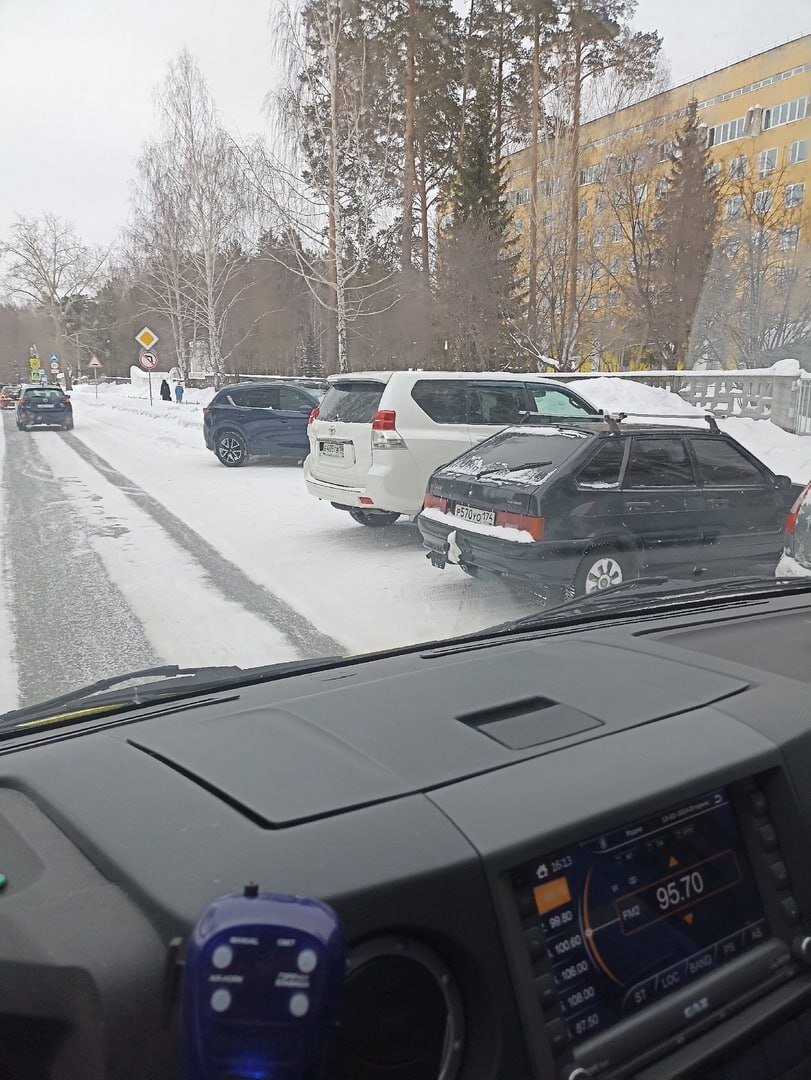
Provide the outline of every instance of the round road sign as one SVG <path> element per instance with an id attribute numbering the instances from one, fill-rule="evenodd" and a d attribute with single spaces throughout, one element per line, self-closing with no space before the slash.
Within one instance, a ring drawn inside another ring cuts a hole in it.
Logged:
<path id="1" fill-rule="evenodd" d="M 142 352 L 139 357 L 139 363 L 142 368 L 149 371 L 154 369 L 157 365 L 157 356 L 151 352 Z"/>
<path id="2" fill-rule="evenodd" d="M 53 372 L 59 372 L 59 365 L 58 361 L 50 361 L 50 370 Z"/>

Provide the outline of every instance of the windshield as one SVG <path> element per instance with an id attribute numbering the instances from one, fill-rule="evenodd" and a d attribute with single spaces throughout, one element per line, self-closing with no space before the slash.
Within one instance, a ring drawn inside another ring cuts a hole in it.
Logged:
<path id="1" fill-rule="evenodd" d="M 642 602 L 656 609 L 698 584 L 702 604 L 722 604 L 731 578 L 774 590 L 811 581 L 810 500 L 799 496 L 811 479 L 811 47 L 806 5 L 776 0 L 767 13 L 782 43 L 772 46 L 754 4 L 613 0 L 360 2 L 247 0 L 228 9 L 185 0 L 30 0 L 0 5 L 4 97 L 0 285 L 0 716 L 24 708 L 31 733 L 57 722 L 96 724 L 106 711 L 187 695 L 313 664 L 463 638 L 530 617 L 609 618 Z"/>

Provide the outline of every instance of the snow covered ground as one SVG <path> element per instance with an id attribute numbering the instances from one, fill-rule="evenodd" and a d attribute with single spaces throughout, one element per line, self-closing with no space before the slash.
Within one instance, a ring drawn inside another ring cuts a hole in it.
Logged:
<path id="1" fill-rule="evenodd" d="M 418 529 L 404 520 L 384 530 L 366 529 L 306 492 L 300 468 L 257 461 L 240 470 L 224 469 L 203 445 L 201 412 L 214 392 L 189 390 L 182 405 L 149 399 L 130 386 L 99 385 L 97 398 L 92 384 L 73 391 L 75 430 L 69 437 L 45 431 L 19 436 L 9 416 L 0 427 L 0 462 L 5 431 L 14 459 L 25 464 L 27 482 L 46 483 L 60 493 L 60 513 L 109 587 L 127 614 L 120 623 L 144 629 L 138 647 L 146 662 L 253 665 L 334 650 L 360 653 L 459 635 L 538 610 L 539 602 L 522 584 L 474 581 L 452 565 L 439 573 L 425 558 Z M 776 471 L 805 483 L 811 476 L 811 439 L 788 435 L 768 422 L 736 418 L 721 421 L 723 427 Z M 666 391 L 610 378 L 583 380 L 578 389 L 602 408 L 668 414 L 693 412 L 702 426 L 701 413 Z M 96 660 L 103 668 L 83 667 L 84 646 L 78 642 L 64 671 L 72 686 L 127 667 L 127 655 L 112 641 Z M 15 582 L 9 579 L 8 553 L 0 545 L 0 566 L 6 588 L 0 590 L 0 638 L 11 639 Z M 0 648 L 0 711 L 14 706 L 18 669 L 8 649 Z M 67 631 L 74 637 L 105 632 L 95 624 L 92 597 L 76 596 L 77 623 Z M 0 497 L 0 540 L 2 544 L 4 501 Z M 83 558 L 74 547 L 68 559 Z"/>

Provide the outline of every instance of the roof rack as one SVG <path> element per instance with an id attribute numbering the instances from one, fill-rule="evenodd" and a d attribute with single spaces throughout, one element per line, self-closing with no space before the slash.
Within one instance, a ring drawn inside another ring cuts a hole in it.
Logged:
<path id="1" fill-rule="evenodd" d="M 629 411 L 604 413 L 604 419 L 612 430 L 619 430 L 619 424 L 629 417 L 637 417 L 667 420 L 689 419 L 694 420 L 702 419 L 706 422 L 713 433 L 721 433 L 714 415 L 707 413 L 699 416 L 695 413 L 686 414 L 652 413 Z"/>

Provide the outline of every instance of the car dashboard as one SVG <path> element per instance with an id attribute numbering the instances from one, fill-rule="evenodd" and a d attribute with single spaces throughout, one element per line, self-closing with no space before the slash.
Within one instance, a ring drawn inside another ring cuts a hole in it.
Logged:
<path id="1" fill-rule="evenodd" d="M 182 986 L 191 929 L 211 901 L 255 883 L 263 890 L 320 899 L 337 912 L 347 943 L 346 972 L 323 1075 L 330 1080 L 575 1080 L 606 1077 L 785 1080 L 811 1075 L 811 605 L 799 595 L 775 599 L 736 599 L 710 609 L 609 618 L 586 626 L 430 646 L 135 711 L 68 728 L 34 728 L 0 746 L 0 1075 L 17 1080 L 168 1080 L 182 1075 Z"/>

